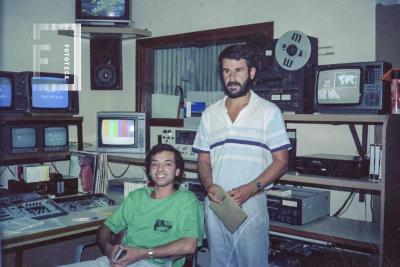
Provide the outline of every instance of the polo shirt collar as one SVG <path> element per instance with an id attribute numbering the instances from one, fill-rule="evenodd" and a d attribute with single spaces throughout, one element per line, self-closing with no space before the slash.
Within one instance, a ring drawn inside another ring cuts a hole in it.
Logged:
<path id="1" fill-rule="evenodd" d="M 250 89 L 249 92 L 250 90 L 250 99 L 248 105 L 242 110 L 245 110 L 252 106 L 253 106 L 253 105 L 256 101 L 257 95 L 253 92 L 254 91 Z M 225 104 L 228 97 L 229 96 L 225 95 L 222 102 L 221 101 L 222 108 L 226 113 L 227 111 L 227 109 Z"/>

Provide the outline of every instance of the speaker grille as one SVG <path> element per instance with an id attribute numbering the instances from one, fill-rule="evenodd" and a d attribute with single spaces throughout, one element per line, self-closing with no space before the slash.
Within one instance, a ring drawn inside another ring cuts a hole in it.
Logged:
<path id="1" fill-rule="evenodd" d="M 96 38 L 90 40 L 91 70 L 91 88 L 94 90 L 118 90 L 122 89 L 122 39 L 106 39 Z"/>

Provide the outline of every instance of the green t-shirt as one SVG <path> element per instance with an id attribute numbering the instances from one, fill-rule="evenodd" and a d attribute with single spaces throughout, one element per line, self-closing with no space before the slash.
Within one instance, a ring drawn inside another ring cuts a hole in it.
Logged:
<path id="1" fill-rule="evenodd" d="M 130 192 L 118 209 L 105 221 L 105 224 L 112 232 L 117 233 L 127 228 L 126 233 L 122 240 L 122 244 L 128 246 L 144 248 L 151 248 L 170 243 L 184 237 L 189 237 L 197 239 L 198 246 L 202 245 L 204 221 L 204 210 L 194 194 L 186 189 L 180 189 L 168 197 L 163 199 L 152 199 L 150 195 L 154 188 L 153 187 L 143 188 Z M 173 266 L 182 266 L 184 262 L 184 257 L 173 262 Z M 148 260 L 156 264 L 163 264 L 165 259 Z"/>

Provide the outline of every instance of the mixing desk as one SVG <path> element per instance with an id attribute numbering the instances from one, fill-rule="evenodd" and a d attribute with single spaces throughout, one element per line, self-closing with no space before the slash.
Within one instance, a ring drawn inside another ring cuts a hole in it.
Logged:
<path id="1" fill-rule="evenodd" d="M 88 194 L 84 195 L 81 195 L 64 197 L 53 199 L 61 208 L 69 213 L 71 212 L 84 210 L 96 208 L 105 208 L 110 207 L 115 205 L 115 201 L 111 199 L 102 194 Z"/>
<path id="2" fill-rule="evenodd" d="M 25 217 L 33 219 L 45 219 L 60 216 L 68 214 L 56 204 L 53 200 L 43 197 L 36 193 L 27 193 L 25 194 L 16 194 L 4 195 L 0 197 L 0 221 L 3 221 Z"/>

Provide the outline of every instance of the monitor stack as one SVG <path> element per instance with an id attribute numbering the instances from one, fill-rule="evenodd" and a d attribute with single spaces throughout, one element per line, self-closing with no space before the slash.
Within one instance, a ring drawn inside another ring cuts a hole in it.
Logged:
<path id="1" fill-rule="evenodd" d="M 32 71 L 17 72 L 0 71 L 0 161 L 4 163 L 11 164 L 15 162 L 21 162 L 25 159 L 30 162 L 53 156 L 65 155 L 69 153 L 69 137 L 68 128 L 69 124 L 66 118 L 69 118 L 79 113 L 79 100 L 77 91 L 74 82 L 74 76 L 61 73 L 30 72 Z"/>

